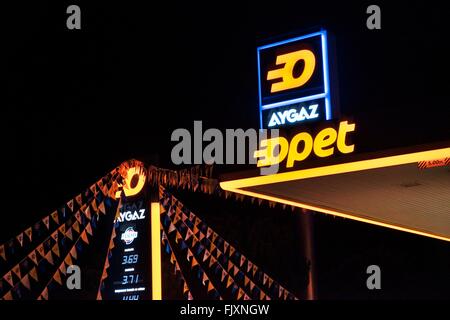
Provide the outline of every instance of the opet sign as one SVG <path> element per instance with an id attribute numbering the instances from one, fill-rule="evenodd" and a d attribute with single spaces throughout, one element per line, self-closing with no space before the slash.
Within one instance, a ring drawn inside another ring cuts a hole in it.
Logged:
<path id="1" fill-rule="evenodd" d="M 337 152 L 344 154 L 353 153 L 355 145 L 348 143 L 348 137 L 351 132 L 355 131 L 355 124 L 345 121 L 341 121 L 337 129 L 331 126 L 323 129 L 313 136 L 308 132 L 303 131 L 296 134 L 289 140 L 285 137 L 280 136 L 267 139 L 261 140 L 260 145 L 260 149 L 254 152 L 254 158 L 258 159 L 257 164 L 258 167 L 273 166 L 278 165 L 286 160 L 285 168 L 293 168 L 299 162 L 306 160 L 312 154 L 320 158 L 329 157 L 333 155 Z"/>

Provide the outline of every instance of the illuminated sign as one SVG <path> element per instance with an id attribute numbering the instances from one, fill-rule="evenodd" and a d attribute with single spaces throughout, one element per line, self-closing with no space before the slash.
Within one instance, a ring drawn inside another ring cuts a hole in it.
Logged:
<path id="1" fill-rule="evenodd" d="M 344 154 L 350 153 L 354 151 L 354 145 L 347 143 L 347 138 L 349 133 L 355 131 L 355 124 L 351 124 L 346 121 L 341 121 L 337 130 L 331 126 L 323 129 L 314 136 L 307 132 L 301 132 L 294 135 L 290 141 L 284 137 L 278 137 L 262 140 L 260 144 L 261 149 L 254 151 L 254 158 L 260 158 L 257 162 L 258 167 L 277 165 L 287 159 L 286 164 L 286 168 L 292 168 L 298 162 L 304 161 L 313 153 L 318 157 L 328 157 L 333 155 L 336 149 L 340 152 Z"/>
<path id="2" fill-rule="evenodd" d="M 114 246 L 111 251 L 110 264 L 103 294 L 105 300 L 144 300 L 161 298 L 161 290 L 160 267 L 159 268 L 159 280 L 154 265 L 160 265 L 160 259 L 155 253 L 160 246 L 161 241 L 159 236 L 160 226 L 159 220 L 149 221 L 155 215 L 153 211 L 149 212 L 150 197 L 152 196 L 151 188 L 144 188 L 147 178 L 147 171 L 143 163 L 134 160 L 123 163 L 119 170 L 122 180 L 116 193 L 116 197 L 121 199 L 117 214 L 114 220 L 114 226 L 117 236 L 114 240 Z M 155 291 L 155 284 L 158 284 L 159 291 Z M 161 216 L 157 213 L 157 220 Z M 152 250 L 148 249 L 151 244 Z"/>
<path id="3" fill-rule="evenodd" d="M 137 211 L 135 209 L 134 212 L 130 211 L 122 212 L 119 213 L 119 217 L 116 220 L 117 222 L 130 221 L 140 220 L 145 219 L 145 209 L 141 209 Z"/>
<path id="4" fill-rule="evenodd" d="M 262 46 L 257 48 L 260 122 L 262 128 L 275 128 L 290 124 L 297 124 L 307 121 L 331 120 L 332 116 L 330 98 L 328 67 L 327 38 L 326 30 Z M 293 117 L 293 110 L 297 110 L 297 114 L 307 109 L 311 106 L 316 106 L 314 116 L 305 115 Z M 281 121 L 278 111 L 284 114 L 287 110 L 291 115 L 288 120 Z"/>
<path id="5" fill-rule="evenodd" d="M 131 244 L 137 237 L 138 236 L 138 232 L 134 231 L 133 227 L 130 227 L 126 229 L 124 233 L 122 233 L 121 238 L 125 243 L 127 245 Z"/>

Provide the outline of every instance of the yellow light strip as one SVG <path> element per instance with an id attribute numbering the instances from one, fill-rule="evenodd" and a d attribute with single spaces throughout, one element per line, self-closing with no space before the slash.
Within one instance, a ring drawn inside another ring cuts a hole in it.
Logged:
<path id="1" fill-rule="evenodd" d="M 306 209 L 314 211 L 354 220 L 362 222 L 376 225 L 402 231 L 446 241 L 450 241 L 450 238 L 416 230 L 377 221 L 348 214 L 329 209 L 327 209 L 307 204 L 276 197 L 239 189 L 225 189 L 225 190 L 253 197 L 277 202 L 288 205 Z"/>
<path id="2" fill-rule="evenodd" d="M 152 300 L 162 300 L 162 290 L 161 267 L 161 246 L 160 223 L 160 207 L 159 202 L 151 202 L 151 219 L 150 223 L 151 233 L 152 267 Z"/>
<path id="3" fill-rule="evenodd" d="M 450 238 L 425 232 L 365 218 L 360 217 L 337 211 L 316 206 L 250 191 L 239 189 L 241 188 L 309 178 L 349 172 L 394 166 L 422 161 L 433 160 L 450 156 L 450 148 L 445 148 L 434 150 L 407 154 L 387 157 L 321 167 L 276 174 L 268 176 L 261 176 L 230 181 L 220 183 L 221 188 L 227 191 L 243 194 L 249 196 L 277 202 L 292 206 L 303 208 L 323 213 L 389 228 L 446 241 L 450 241 Z"/>
<path id="4" fill-rule="evenodd" d="M 406 164 L 439 159 L 447 157 L 450 157 L 450 148 L 445 148 L 433 150 L 386 157 L 359 161 L 320 167 L 293 171 L 264 176 L 260 176 L 221 182 L 220 185 L 222 189 L 227 190 L 275 183 L 310 178 L 358 171 L 372 169 L 387 167 Z"/>

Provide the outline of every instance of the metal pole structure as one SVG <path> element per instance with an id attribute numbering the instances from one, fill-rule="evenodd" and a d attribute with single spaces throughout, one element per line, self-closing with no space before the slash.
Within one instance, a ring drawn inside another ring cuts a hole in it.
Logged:
<path id="1" fill-rule="evenodd" d="M 310 269 L 308 275 L 307 300 L 317 300 L 316 283 L 315 258 L 314 255 L 314 242 L 313 221 L 312 212 L 305 209 L 301 209 L 302 211 L 300 216 L 302 240 L 305 257 L 309 261 L 310 265 Z"/>

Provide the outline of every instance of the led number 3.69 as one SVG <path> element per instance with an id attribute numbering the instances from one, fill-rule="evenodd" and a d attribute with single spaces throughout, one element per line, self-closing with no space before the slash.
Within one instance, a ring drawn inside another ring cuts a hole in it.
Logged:
<path id="1" fill-rule="evenodd" d="M 133 254 L 135 255 L 124 255 L 123 258 L 122 265 L 129 264 L 134 264 L 138 262 L 138 254 Z"/>

